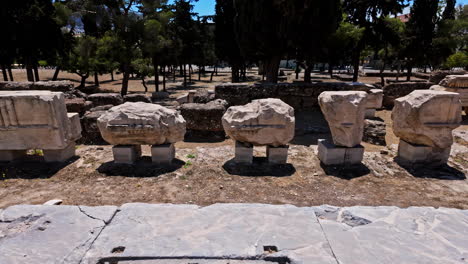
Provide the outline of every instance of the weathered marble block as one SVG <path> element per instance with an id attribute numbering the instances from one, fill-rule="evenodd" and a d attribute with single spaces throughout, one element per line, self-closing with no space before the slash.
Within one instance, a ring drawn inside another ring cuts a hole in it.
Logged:
<path id="1" fill-rule="evenodd" d="M 67 113 L 64 94 L 60 92 L 40 91 L 0 91 L 0 150 L 6 151 L 11 150 L 18 151 L 16 150 L 40 149 L 44 150 L 44 154 L 57 150 L 64 151 L 59 157 L 70 156 L 72 145 L 74 155 L 74 142 L 81 137 L 81 126 L 79 120 L 79 115 L 75 113 Z M 61 161 L 55 158 L 50 158 L 55 161 Z M 47 162 L 49 157 L 45 157 Z"/>
<path id="2" fill-rule="evenodd" d="M 375 117 L 376 109 L 378 109 L 382 108 L 383 104 L 383 90 L 381 89 L 372 89 L 368 91 L 367 96 L 367 102 L 365 116 L 366 118 L 370 118 Z"/>
<path id="3" fill-rule="evenodd" d="M 364 147 L 360 145 L 353 147 L 347 147 L 337 146 L 332 143 L 321 138 L 318 142 L 318 155 L 319 159 L 323 164 L 328 165 L 353 165 L 362 163 L 364 152 Z"/>
<path id="4" fill-rule="evenodd" d="M 323 92 L 319 97 L 319 103 L 322 111 L 330 127 L 334 144 L 338 146 L 349 147 L 355 147 L 361 143 L 363 135 L 365 111 L 367 107 L 367 93 L 359 91 L 343 91 L 339 92 Z"/>
<path id="5" fill-rule="evenodd" d="M 432 150 L 421 150 L 422 152 L 441 153 L 447 153 L 447 149 L 450 149 L 453 143 L 452 130 L 460 126 L 461 120 L 461 106 L 459 94 L 449 92 L 430 90 L 422 90 L 413 92 L 407 96 L 400 98 L 395 101 L 395 107 L 392 112 L 393 128 L 395 135 L 408 144 L 400 144 L 400 156 L 404 156 L 406 160 L 416 162 L 422 162 L 420 158 L 410 158 L 416 156 L 406 155 L 402 152 L 412 147 L 412 145 L 422 148 L 428 147 Z M 426 155 L 428 159 L 424 161 L 430 163 L 439 162 L 438 155 Z"/>
<path id="6" fill-rule="evenodd" d="M 222 121 L 225 132 L 231 138 L 239 142 L 250 143 L 257 146 L 265 146 L 267 145 L 276 147 L 286 145 L 293 139 L 295 131 L 295 124 L 294 109 L 279 99 L 271 99 L 265 99 L 255 100 L 248 104 L 243 106 L 236 106 L 230 107 L 224 115 Z"/>

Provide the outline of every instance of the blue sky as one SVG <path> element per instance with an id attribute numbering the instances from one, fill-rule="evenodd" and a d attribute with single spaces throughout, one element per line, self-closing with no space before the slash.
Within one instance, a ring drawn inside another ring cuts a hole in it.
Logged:
<path id="1" fill-rule="evenodd" d="M 195 5 L 194 11 L 198 13 L 202 16 L 205 15 L 213 15 L 215 12 L 215 0 L 199 0 Z M 468 4 L 468 0 L 458 0 L 457 3 L 457 4 L 461 4 L 463 5 Z"/>

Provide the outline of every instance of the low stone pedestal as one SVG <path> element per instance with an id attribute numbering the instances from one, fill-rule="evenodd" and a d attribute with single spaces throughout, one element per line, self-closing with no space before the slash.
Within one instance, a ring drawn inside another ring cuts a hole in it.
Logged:
<path id="1" fill-rule="evenodd" d="M 421 145 L 417 145 L 409 143 L 403 140 L 400 140 L 398 151 L 398 156 L 402 162 L 410 164 L 416 163 L 439 164 L 446 164 L 449 158 L 451 148 L 441 149 L 434 148 L 429 146 Z"/>
<path id="2" fill-rule="evenodd" d="M 141 146 L 139 145 L 117 145 L 113 147 L 113 149 L 114 163 L 121 164 L 131 164 L 135 163 L 136 160 L 141 157 L 142 152 L 141 151 Z"/>
<path id="3" fill-rule="evenodd" d="M 278 164 L 285 164 L 287 163 L 288 153 L 289 146 L 281 146 L 279 147 L 267 146 L 267 156 L 269 163 Z"/>
<path id="4" fill-rule="evenodd" d="M 57 150 L 50 150 L 44 149 L 43 152 L 44 156 L 44 160 L 47 162 L 63 162 L 75 156 L 76 145 L 75 142 L 69 144 L 66 148 Z"/>
<path id="5" fill-rule="evenodd" d="M 26 151 L 22 150 L 0 150 L 0 162 L 6 162 L 13 161 L 22 157 L 26 155 Z"/>
<path id="6" fill-rule="evenodd" d="M 164 144 L 162 145 L 153 145 L 151 149 L 152 157 L 152 161 L 154 164 L 163 165 L 168 165 L 172 164 L 172 163 L 175 158 L 175 148 L 174 144 Z"/>
<path id="7" fill-rule="evenodd" d="M 365 114 L 365 118 L 373 118 L 375 117 L 376 109 L 366 109 Z"/>
<path id="8" fill-rule="evenodd" d="M 363 161 L 364 147 L 360 145 L 353 147 L 345 147 L 337 146 L 330 142 L 323 139 L 319 139 L 318 144 L 318 156 L 321 162 L 326 165 L 346 165 L 359 164 Z"/>
<path id="9" fill-rule="evenodd" d="M 234 161 L 238 163 L 243 163 L 252 164 L 253 162 L 253 145 L 249 143 L 245 143 L 237 141 L 236 140 L 235 147 L 235 156 Z"/>

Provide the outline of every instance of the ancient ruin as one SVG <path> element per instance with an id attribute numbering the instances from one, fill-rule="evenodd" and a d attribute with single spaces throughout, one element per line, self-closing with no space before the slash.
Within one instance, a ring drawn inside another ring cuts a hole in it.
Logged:
<path id="1" fill-rule="evenodd" d="M 460 95 L 456 93 L 429 90 L 423 91 L 415 91 L 407 96 L 395 100 L 395 106 L 392 113 L 393 126 L 394 134 L 400 138 L 398 154 L 401 161 L 411 163 L 419 163 L 438 164 L 447 162 L 453 142 L 452 130 L 460 126 L 461 118 L 461 112 Z"/>
<path id="2" fill-rule="evenodd" d="M 468 114 L 468 76 L 467 74 L 465 75 L 449 75 L 438 84 L 440 85 L 435 85 L 430 88 L 432 90 L 444 91 L 457 93 L 460 94 L 460 98 L 462 106 L 466 114 L 467 112 Z"/>
<path id="3" fill-rule="evenodd" d="M 364 148 L 360 145 L 363 137 L 364 123 L 364 119 L 367 103 L 367 96 L 366 92 L 352 91 L 346 91 L 342 92 L 323 92 L 319 97 L 319 101 L 320 107 L 330 127 L 333 139 L 333 143 L 325 140 L 319 140 L 318 153 L 319 159 L 326 165 L 335 165 L 352 164 L 361 163 L 363 156 Z"/>
<path id="4" fill-rule="evenodd" d="M 370 89 L 367 94 L 367 102 L 365 116 L 367 118 L 371 118 L 375 117 L 376 110 L 382 108 L 383 104 L 383 90 L 381 89 Z"/>
<path id="5" fill-rule="evenodd" d="M 32 149 L 39 149 L 43 150 L 44 159 L 48 162 L 59 162 L 67 160 L 75 155 L 75 141 L 81 137 L 81 127 L 78 113 L 67 113 L 65 102 L 64 94 L 60 92 L 40 91 L 0 91 L 0 161 L 11 161 L 26 155 L 26 151 Z"/>
<path id="6" fill-rule="evenodd" d="M 229 108 L 223 117 L 223 126 L 226 133 L 229 137 L 236 141 L 236 162 L 252 163 L 253 157 L 253 146 L 267 146 L 267 150 L 269 162 L 274 163 L 286 163 L 288 148 L 288 143 L 293 139 L 295 130 L 295 124 L 294 109 L 279 99 L 274 99 L 270 98 L 266 99 L 255 100 L 248 104 L 243 106 L 234 106 Z"/>
<path id="7" fill-rule="evenodd" d="M 139 102 L 135 103 L 126 103 L 112 108 L 98 118 L 98 126 L 104 140 L 113 145 L 114 159 L 116 163 L 134 163 L 141 155 L 141 145 L 152 145 L 152 157 L 153 163 L 160 164 L 170 164 L 175 157 L 174 143 L 183 140 L 186 130 L 186 123 L 182 116 L 175 111 L 166 108 L 159 105 Z"/>

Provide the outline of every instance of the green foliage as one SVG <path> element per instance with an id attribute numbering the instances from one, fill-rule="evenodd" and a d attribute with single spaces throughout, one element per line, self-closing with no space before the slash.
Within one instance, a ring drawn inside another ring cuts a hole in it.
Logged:
<path id="1" fill-rule="evenodd" d="M 459 67 L 464 68 L 468 68 L 468 54 L 465 52 L 458 52 L 454 54 L 450 56 L 449 56 L 446 62 L 446 67 L 453 68 Z"/>

